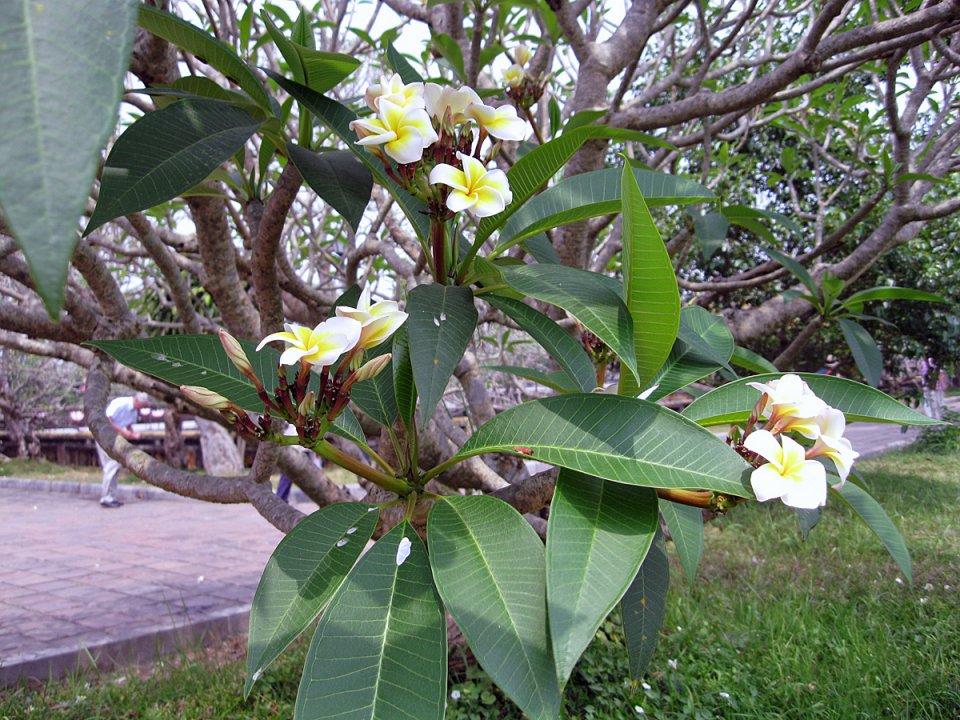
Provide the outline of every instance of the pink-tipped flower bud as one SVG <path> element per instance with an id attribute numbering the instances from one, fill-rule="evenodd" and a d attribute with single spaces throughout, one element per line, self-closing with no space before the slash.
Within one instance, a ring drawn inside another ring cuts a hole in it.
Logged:
<path id="1" fill-rule="evenodd" d="M 238 341 L 232 335 L 221 329 L 219 332 L 219 337 L 224 350 L 227 356 L 242 374 L 248 377 L 255 376 L 252 366 L 249 360 Z"/>
<path id="2" fill-rule="evenodd" d="M 355 381 L 359 382 L 371 379 L 375 377 L 383 371 L 391 361 L 392 355 L 388 353 L 371 359 L 357 370 Z"/>
<path id="3" fill-rule="evenodd" d="M 233 403 L 223 396 L 206 388 L 195 386 L 185 386 L 180 387 L 181 393 L 189 400 L 202 407 L 213 410 L 227 410 L 233 408 Z"/>

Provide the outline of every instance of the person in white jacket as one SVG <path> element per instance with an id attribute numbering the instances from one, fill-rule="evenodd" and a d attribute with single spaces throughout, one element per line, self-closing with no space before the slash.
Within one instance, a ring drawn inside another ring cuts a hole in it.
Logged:
<path id="1" fill-rule="evenodd" d="M 139 439 L 139 433 L 133 431 L 132 427 L 139 417 L 139 410 L 149 405 L 149 396 L 144 393 L 138 393 L 132 397 L 128 396 L 117 397 L 106 406 L 106 414 L 118 433 L 129 440 Z M 103 469 L 103 475 L 100 505 L 105 508 L 117 508 L 123 505 L 115 496 L 117 490 L 118 478 L 121 468 L 120 463 L 110 457 L 98 443 L 96 447 L 100 463 Z"/>

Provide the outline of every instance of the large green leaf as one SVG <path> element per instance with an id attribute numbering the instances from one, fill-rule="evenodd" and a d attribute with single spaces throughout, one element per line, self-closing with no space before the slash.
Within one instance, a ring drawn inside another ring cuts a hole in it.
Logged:
<path id="1" fill-rule="evenodd" d="M 550 356 L 561 368 L 575 385 L 585 392 L 593 390 L 596 385 L 596 373 L 592 362 L 581 345 L 574 340 L 568 333 L 549 317 L 522 302 L 501 296 L 488 296 L 486 300 L 513 320 L 528 334 L 547 351 Z"/>
<path id="2" fill-rule="evenodd" d="M 561 265 L 535 264 L 502 268 L 502 274 L 505 280 L 512 288 L 525 295 L 557 306 L 567 311 L 615 352 L 629 372 L 638 373 L 634 345 L 634 325 L 629 311 L 620 295 L 620 285 L 616 281 L 596 273 Z"/>
<path id="3" fill-rule="evenodd" d="M 778 372 L 777 368 L 764 357 L 748 349 L 741 346 L 735 346 L 734 351 L 730 359 L 731 364 L 735 365 L 755 373 L 774 373 Z"/>
<path id="4" fill-rule="evenodd" d="M 581 392 L 580 388 L 576 387 L 567 375 L 561 371 L 547 372 L 535 368 L 507 365 L 484 365 L 484 369 L 512 374 L 525 379 L 535 382 L 560 393 Z"/>
<path id="5" fill-rule="evenodd" d="M 398 409 L 394 389 L 392 358 L 390 364 L 385 368 L 374 378 L 354 384 L 351 390 L 351 400 L 364 412 L 382 425 L 391 426 L 398 415 Z M 363 357 L 366 362 L 391 350 L 392 342 L 385 342 Z"/>
<path id="6" fill-rule="evenodd" d="M 77 231 L 98 165 L 100 151 L 113 130 L 136 27 L 137 1 L 125 0 L 34 2 L 26 0 L 4 0 L 0 5 L 0 109 L 3 131 L 0 135 L 0 202 L 2 213 L 25 256 L 38 291 L 51 318 L 57 318 L 62 307 L 68 266 L 77 240 Z"/>
<path id="7" fill-rule="evenodd" d="M 912 562 L 904 538 L 879 503 L 862 488 L 852 482 L 847 482 L 836 492 L 878 537 L 909 581 L 912 582 Z"/>
<path id="8" fill-rule="evenodd" d="M 328 603 L 362 553 L 376 526 L 379 515 L 375 507 L 358 503 L 339 503 L 320 509 L 304 518 L 281 540 L 264 569 L 251 607 L 247 657 L 247 680 L 243 690 L 246 697 L 261 673 L 307 626 Z"/>
<path id="9" fill-rule="evenodd" d="M 189 98 L 145 115 L 128 128 L 117 140 L 107 158 L 102 177 L 99 200 L 84 234 L 88 234 L 98 227 L 117 217 L 152 207 L 173 198 L 197 185 L 222 163 L 235 154 L 262 123 L 244 110 L 220 101 L 202 98 Z"/>
<path id="10" fill-rule="evenodd" d="M 655 490 L 619 484 L 565 469 L 560 472 L 551 506 L 546 543 L 547 600 L 551 639 L 558 678 L 561 686 L 565 684 L 580 656 L 592 640 L 599 626 L 623 595 L 633 579 L 650 546 L 659 525 L 658 502 Z"/>
<path id="11" fill-rule="evenodd" d="M 269 113 L 274 113 L 273 102 L 254 72 L 236 53 L 232 48 L 203 30 L 173 15 L 147 4 L 140 4 L 139 9 L 139 23 L 142 28 L 155 35 L 190 53 L 236 82 L 259 106 Z"/>
<path id="12" fill-rule="evenodd" d="M 470 288 L 428 284 L 418 286 L 409 292 L 406 309 L 409 315 L 407 323 L 410 354 L 416 388 L 421 401 L 421 412 L 424 425 L 428 422 L 443 395 L 450 377 L 465 352 L 476 326 L 478 315 Z"/>
<path id="13" fill-rule="evenodd" d="M 637 681 L 643 676 L 653 654 L 666 611 L 666 598 L 669 585 L 669 562 L 662 543 L 659 539 L 651 547 L 645 558 L 635 579 L 624 595 L 621 604 L 625 638 L 628 650 L 631 676 Z"/>
<path id="14" fill-rule="evenodd" d="M 621 211 L 621 170 L 613 168 L 589 172 L 564 179 L 535 197 L 515 212 L 501 229 L 497 252 L 501 252 L 524 239 L 548 229 L 589 218 Z M 633 172 L 644 198 L 650 206 L 675 205 L 698 202 L 714 198 L 715 194 L 695 181 L 657 171 L 634 169 Z"/>
<path id="15" fill-rule="evenodd" d="M 703 549 L 704 535 L 702 509 L 668 501 L 660 501 L 660 510 L 665 520 L 679 557 L 681 563 L 691 583 L 693 582 Z"/>
<path id="16" fill-rule="evenodd" d="M 861 421 L 914 425 L 931 425 L 941 423 L 903 405 L 877 389 L 846 379 L 821 374 L 805 373 L 796 373 L 805 381 L 814 393 L 829 405 L 844 412 L 848 422 Z M 705 426 L 745 422 L 760 395 L 758 391 L 748 386 L 749 381 L 763 383 L 780 377 L 784 373 L 767 373 L 737 380 L 714 390 L 698 398 L 683 411 L 683 416 Z"/>
<path id="17" fill-rule="evenodd" d="M 709 432 L 668 409 L 647 401 L 599 393 L 565 395 L 527 402 L 504 411 L 480 427 L 456 456 L 462 458 L 484 453 L 501 452 L 519 455 L 622 483 L 652 487 L 706 489 L 728 494 L 748 497 L 752 495 L 745 485 L 743 476 L 749 465 L 722 441 Z"/>
<path id="18" fill-rule="evenodd" d="M 394 386 L 394 393 L 400 418 L 408 429 L 412 424 L 415 412 L 417 397 L 409 346 L 409 338 L 406 323 L 395 332 L 393 339 L 393 358 L 391 362 Z"/>
<path id="19" fill-rule="evenodd" d="M 949 302 L 946 298 L 938 294 L 906 288 L 894 287 L 875 287 L 852 294 L 841 303 L 845 306 L 853 308 L 859 306 L 866 302 L 881 300 L 901 300 L 945 303 Z"/>
<path id="20" fill-rule="evenodd" d="M 309 186 L 325 201 L 341 214 L 356 232 L 370 198 L 373 185 L 373 176 L 368 167 L 359 162 L 353 152 L 336 150 L 318 154 L 289 142 L 286 146 L 289 156 Z"/>
<path id="21" fill-rule="evenodd" d="M 423 78 L 419 74 L 407 60 L 389 41 L 386 45 L 386 58 L 388 63 L 393 70 L 400 75 L 404 83 L 410 83 L 423 82 Z"/>
<path id="22" fill-rule="evenodd" d="M 309 649 L 297 697 L 294 720 L 442 720 L 445 708 L 447 663 L 447 637 L 445 615 L 433 584 L 427 553 L 418 534 L 406 520 L 380 539 L 359 561 L 322 616 Z"/>
<path id="23" fill-rule="evenodd" d="M 635 379 L 621 372 L 619 392 L 623 394 L 633 394 L 644 388 L 655 376 L 670 353 L 676 339 L 680 321 L 680 303 L 679 290 L 672 262 L 655 224 L 629 164 L 625 164 L 622 173 L 623 221 L 623 253 L 624 299 L 633 321 L 633 340 L 637 361 L 637 370 Z"/>
<path id="24" fill-rule="evenodd" d="M 653 381 L 657 388 L 648 398 L 655 401 L 726 366 L 734 351 L 734 340 L 724 320 L 711 314 L 702 308 L 694 306 L 681 309 L 678 337 L 668 357 Z"/>
<path id="25" fill-rule="evenodd" d="M 355 71 L 360 66 L 360 60 L 349 55 L 319 51 L 294 40 L 287 39 L 264 11 L 261 16 L 269 33 L 286 61 L 298 82 L 319 93 L 327 92 Z M 302 12 L 298 24 L 303 18 Z"/>
<path id="26" fill-rule="evenodd" d="M 509 505 L 495 498 L 484 496 L 454 497 L 437 502 L 431 510 L 428 521 L 430 560 L 437 587 L 446 607 L 460 628 L 481 665 L 494 681 L 533 720 L 555 720 L 560 710 L 560 695 L 550 647 L 546 614 L 544 545 L 527 521 Z"/>
<path id="27" fill-rule="evenodd" d="M 311 112 L 321 122 L 337 135 L 372 173 L 377 182 L 388 190 L 409 221 L 420 238 L 425 241 L 429 238 L 429 224 L 424 203 L 401 188 L 386 172 L 381 161 L 356 143 L 356 133 L 350 129 L 350 123 L 358 117 L 355 113 L 338 102 L 318 93 L 307 87 L 271 72 L 270 77 L 282 88 Z"/>
<path id="28" fill-rule="evenodd" d="M 696 212 L 692 214 L 694 221 L 694 232 L 704 258 L 708 260 L 721 248 L 725 240 L 730 223 L 726 217 L 713 209 L 702 213 Z"/>
<path id="29" fill-rule="evenodd" d="M 871 334 L 861 325 L 853 320 L 846 318 L 838 318 L 837 322 L 847 343 L 851 350 L 858 368 L 871 386 L 878 387 L 883 370 L 883 359 L 880 350 Z"/>

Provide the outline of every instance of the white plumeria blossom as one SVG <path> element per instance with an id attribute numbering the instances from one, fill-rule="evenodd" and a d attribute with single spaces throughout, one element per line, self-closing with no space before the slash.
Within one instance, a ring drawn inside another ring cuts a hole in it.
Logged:
<path id="1" fill-rule="evenodd" d="M 790 437 L 780 435 L 780 443 L 770 431 L 759 430 L 748 435 L 744 441 L 744 447 L 769 461 L 751 473 L 751 484 L 758 501 L 763 502 L 778 498 L 791 508 L 814 509 L 825 505 L 827 492 L 826 470 L 818 461 L 806 459 L 804 448 Z"/>
<path id="2" fill-rule="evenodd" d="M 816 439 L 819 434 L 819 426 L 815 418 L 828 406 L 810 390 L 809 386 L 796 374 L 786 374 L 767 383 L 750 382 L 746 384 L 765 394 L 766 400 L 761 414 L 768 414 L 775 422 L 779 421 L 781 430 L 795 430 L 808 439 Z"/>
<path id="3" fill-rule="evenodd" d="M 429 180 L 430 184 L 443 184 L 453 188 L 446 200 L 447 208 L 456 213 L 471 208 L 477 217 L 487 217 L 500 212 L 513 200 L 506 174 L 499 169 L 487 170 L 483 163 L 469 155 L 457 152 L 457 156 L 463 167 L 462 171 L 448 164 L 438 164 L 430 173 Z"/>
<path id="4" fill-rule="evenodd" d="M 422 107 L 412 106 L 404 107 L 384 98 L 379 98 L 377 115 L 371 119 L 358 119 L 351 122 L 350 126 L 358 135 L 358 144 L 366 146 L 375 145 L 382 145 L 386 153 L 399 164 L 406 164 L 416 162 L 422 158 L 424 149 L 438 140 L 438 136 L 427 113 Z"/>
<path id="5" fill-rule="evenodd" d="M 514 63 L 504 71 L 503 78 L 504 83 L 509 87 L 517 87 L 522 83 L 524 76 L 524 68 L 519 64 Z"/>
<path id="6" fill-rule="evenodd" d="M 362 328 L 361 323 L 354 319 L 346 317 L 335 317 L 320 323 L 313 329 L 295 324 L 285 324 L 286 331 L 271 334 L 261 340 L 257 348 L 258 352 L 268 343 L 274 341 L 282 341 L 288 344 L 279 361 L 281 365 L 291 365 L 301 361 L 311 365 L 330 366 L 343 354 L 356 346 L 360 338 Z"/>
<path id="7" fill-rule="evenodd" d="M 338 306 L 335 313 L 339 317 L 349 318 L 360 323 L 361 331 L 357 346 L 365 349 L 369 349 L 380 344 L 390 337 L 407 319 L 408 314 L 399 309 L 399 305 L 396 301 L 384 300 L 371 304 L 371 287 L 368 283 L 364 288 L 356 307 Z"/>
<path id="8" fill-rule="evenodd" d="M 825 456 L 833 460 L 841 480 L 835 487 L 842 487 L 846 480 L 854 462 L 859 455 L 852 447 L 851 443 L 842 436 L 845 431 L 845 417 L 842 412 L 828 406 L 816 418 L 819 428 L 819 434 L 813 447 L 808 453 L 809 457 Z"/>
<path id="9" fill-rule="evenodd" d="M 425 83 L 423 89 L 423 97 L 427 113 L 432 117 L 441 121 L 449 110 L 451 123 L 456 124 L 464 122 L 466 109 L 472 104 L 482 104 L 482 100 L 472 88 L 465 86 L 458 88 L 447 86 L 441 86 L 435 83 Z"/>
<path id="10" fill-rule="evenodd" d="M 511 105 L 504 105 L 496 108 L 482 104 L 472 104 L 465 109 L 467 117 L 476 120 L 480 127 L 491 136 L 497 139 L 503 140 L 522 141 L 527 137 L 528 131 L 527 122 L 517 116 L 516 108 Z"/>
<path id="11" fill-rule="evenodd" d="M 382 76 L 379 84 L 369 85 L 365 93 L 365 100 L 369 108 L 378 113 L 381 99 L 386 99 L 391 102 L 402 107 L 424 107 L 424 84 L 420 82 L 405 84 L 398 73 L 396 73 L 389 78 Z"/>
<path id="12" fill-rule="evenodd" d="M 514 58 L 516 63 L 520 66 L 525 66 L 532 56 L 530 48 L 523 44 L 519 44 L 514 50 Z"/>

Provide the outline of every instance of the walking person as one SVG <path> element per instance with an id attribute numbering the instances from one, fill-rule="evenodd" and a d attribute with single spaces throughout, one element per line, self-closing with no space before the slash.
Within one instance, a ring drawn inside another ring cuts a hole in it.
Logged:
<path id="1" fill-rule="evenodd" d="M 139 419 L 139 410 L 148 406 L 150 397 L 145 393 L 138 393 L 132 397 L 128 396 L 117 397 L 106 406 L 106 415 L 118 433 L 128 440 L 139 439 L 140 435 L 132 430 L 132 425 Z M 119 473 L 122 467 L 119 462 L 110 457 L 98 443 L 96 448 L 103 471 L 102 489 L 100 503 L 101 507 L 108 508 L 117 508 L 123 505 L 116 497 Z"/>

